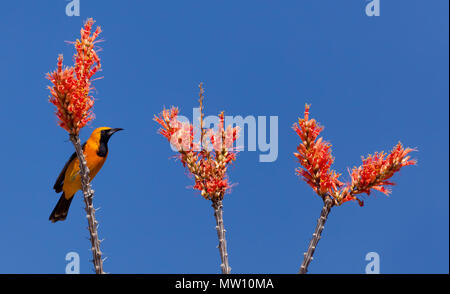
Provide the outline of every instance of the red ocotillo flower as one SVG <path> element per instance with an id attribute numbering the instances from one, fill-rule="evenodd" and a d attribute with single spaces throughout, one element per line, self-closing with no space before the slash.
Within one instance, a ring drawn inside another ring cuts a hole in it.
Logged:
<path id="1" fill-rule="evenodd" d="M 180 122 L 177 118 L 179 112 L 177 107 L 172 107 L 169 109 L 164 109 L 159 115 L 155 115 L 154 119 L 160 126 L 159 133 L 164 136 L 179 153 L 179 158 L 182 163 L 194 177 L 195 181 L 194 189 L 199 190 L 204 198 L 210 200 L 222 200 L 225 193 L 230 187 L 226 172 L 229 164 L 236 160 L 236 152 L 233 146 L 239 135 L 239 127 L 234 127 L 228 126 L 225 130 L 224 123 L 224 116 L 223 111 L 219 116 L 219 123 L 217 131 L 201 128 L 199 131 L 203 134 L 200 142 L 194 142 L 194 126 L 186 122 Z M 208 148 L 210 142 L 212 145 L 212 149 Z"/>
<path id="2" fill-rule="evenodd" d="M 301 175 L 305 181 L 309 184 L 318 195 L 322 197 L 326 194 L 334 195 L 335 191 L 343 184 L 338 180 L 340 175 L 333 170 L 330 169 L 334 159 L 331 154 L 331 145 L 330 143 L 323 141 L 323 137 L 317 138 L 323 129 L 314 119 L 309 119 L 309 105 L 305 106 L 304 118 L 299 118 L 297 123 L 293 125 L 293 128 L 302 141 L 297 148 L 297 153 L 294 153 L 302 167 L 296 169 L 297 174 Z"/>
<path id="3" fill-rule="evenodd" d="M 174 107 L 169 108 L 171 109 L 163 109 L 163 110 L 158 116 L 154 115 L 154 120 L 161 125 L 161 127 L 158 131 L 159 133 L 165 137 L 170 141 L 171 136 L 177 131 L 175 124 L 178 122 L 176 118 L 177 118 L 179 112 L 178 108 Z"/>
<path id="4" fill-rule="evenodd" d="M 223 221 L 222 201 L 226 192 L 230 189 L 231 185 L 228 179 L 227 172 L 228 165 L 236 160 L 236 150 L 232 147 L 239 135 L 239 128 L 229 126 L 225 129 L 224 120 L 224 113 L 219 113 L 219 124 L 217 130 L 203 128 L 203 91 L 202 84 L 200 84 L 200 130 L 195 130 L 193 125 L 185 122 L 181 122 L 177 119 L 178 113 L 178 109 L 174 107 L 169 109 L 165 109 L 157 116 L 155 115 L 154 119 L 160 126 L 159 133 L 169 140 L 172 146 L 178 151 L 180 160 L 194 178 L 195 182 L 194 189 L 199 191 L 204 198 L 212 201 L 217 227 L 216 225 L 219 241 L 219 249 L 222 262 L 221 267 L 222 273 L 229 274 L 231 269 L 228 262 L 228 255 L 226 247 L 225 231 Z M 198 142 L 194 142 L 194 131 L 200 132 L 200 138 Z"/>
<path id="5" fill-rule="evenodd" d="M 91 109 L 94 103 L 94 99 L 90 93 L 92 88 L 91 81 L 92 77 L 101 67 L 100 60 L 94 48 L 97 38 L 101 31 L 99 26 L 92 34 L 93 19 L 88 19 L 81 31 L 81 37 L 74 42 L 76 52 L 74 56 L 75 63 L 73 67 L 67 67 L 63 68 L 63 56 L 59 54 L 56 70 L 48 74 L 47 77 L 53 85 L 48 87 L 51 93 L 49 101 L 57 107 L 56 114 L 59 120 L 59 125 L 71 134 L 78 135 L 81 128 L 83 128 L 89 121 L 93 119 L 94 115 Z"/>
<path id="6" fill-rule="evenodd" d="M 223 112 L 219 114 L 219 123 L 218 130 L 215 132 L 211 129 L 204 131 L 204 139 L 198 162 L 198 174 L 200 175 L 196 181 L 194 188 L 200 191 L 203 197 L 210 200 L 218 199 L 221 200 L 226 192 L 230 187 L 230 185 L 226 175 L 228 164 L 236 160 L 236 153 L 233 148 L 233 144 L 239 136 L 239 128 L 228 126 L 225 130 L 224 123 L 224 114 Z M 212 145 L 212 151 L 207 149 L 207 140 L 209 139 Z"/>
<path id="7" fill-rule="evenodd" d="M 411 159 L 408 155 L 413 149 L 403 147 L 400 142 L 388 155 L 383 152 L 370 155 L 363 160 L 363 165 L 359 167 L 354 167 L 350 175 L 352 182 L 343 187 L 343 183 L 339 181 L 339 175 L 330 168 L 335 159 L 331 156 L 331 144 L 324 142 L 322 138 L 317 138 L 323 129 L 314 119 L 309 119 L 309 105 L 305 106 L 304 118 L 299 118 L 298 123 L 292 126 L 301 140 L 300 144 L 297 148 L 297 153 L 294 153 L 302 167 L 297 169 L 297 173 L 309 184 L 318 195 L 322 197 L 324 203 L 321 214 L 311 241 L 305 254 L 299 273 L 306 273 L 319 240 L 329 213 L 332 207 L 336 205 L 340 205 L 351 200 L 357 200 L 362 207 L 363 203 L 356 195 L 363 193 L 370 194 L 371 190 L 378 190 L 388 195 L 391 191 L 385 187 L 393 184 L 389 179 L 404 166 L 413 165 L 417 162 Z"/>
<path id="8" fill-rule="evenodd" d="M 362 158 L 363 163 L 362 166 L 354 167 L 350 175 L 352 182 L 340 191 L 338 200 L 339 204 L 343 203 L 350 200 L 357 200 L 362 207 L 363 201 L 357 198 L 356 195 L 364 193 L 370 195 L 372 189 L 377 190 L 387 195 L 391 193 L 391 189 L 385 187 L 388 186 L 395 185 L 395 183 L 388 181 L 391 177 L 403 167 L 416 164 L 416 160 L 412 160 L 408 154 L 415 149 L 407 148 L 405 149 L 401 143 L 399 142 L 389 154 L 382 152 L 370 155 L 366 158 Z"/>

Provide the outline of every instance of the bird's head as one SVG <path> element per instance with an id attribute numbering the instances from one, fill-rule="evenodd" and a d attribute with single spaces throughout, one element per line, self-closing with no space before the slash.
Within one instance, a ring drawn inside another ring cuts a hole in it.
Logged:
<path id="1" fill-rule="evenodd" d="M 108 142 L 109 140 L 112 135 L 117 132 L 123 130 L 122 128 L 98 127 L 100 128 L 95 129 L 91 135 L 90 138 L 97 142 L 109 143 Z"/>

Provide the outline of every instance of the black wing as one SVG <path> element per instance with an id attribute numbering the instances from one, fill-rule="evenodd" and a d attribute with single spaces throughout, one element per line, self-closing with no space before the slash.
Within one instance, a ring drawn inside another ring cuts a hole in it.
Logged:
<path id="1" fill-rule="evenodd" d="M 60 193 L 62 190 L 64 183 L 65 174 L 70 163 L 77 157 L 76 152 L 74 152 L 66 163 L 59 175 L 54 185 L 53 189 L 54 189 L 56 193 Z M 85 142 L 82 146 L 82 150 L 83 148 L 83 151 L 86 144 Z"/>

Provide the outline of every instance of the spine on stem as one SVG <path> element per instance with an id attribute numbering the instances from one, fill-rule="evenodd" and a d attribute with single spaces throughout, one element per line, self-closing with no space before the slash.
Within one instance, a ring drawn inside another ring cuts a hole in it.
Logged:
<path id="1" fill-rule="evenodd" d="M 80 173 L 83 195 L 84 195 L 85 209 L 87 216 L 88 223 L 88 227 L 90 234 L 91 248 L 93 255 L 93 261 L 96 274 L 104 274 L 103 268 L 103 264 L 102 253 L 100 249 L 100 241 L 98 235 L 98 223 L 95 217 L 95 209 L 93 205 L 93 200 L 94 192 L 91 187 L 90 182 L 89 174 L 89 170 L 82 148 L 79 137 L 76 135 L 70 135 L 70 139 L 75 148 L 77 156 L 79 161 L 80 167 Z"/>
<path id="2" fill-rule="evenodd" d="M 313 258 L 314 253 L 321 236 L 323 230 L 332 206 L 333 206 L 333 201 L 330 196 L 324 196 L 324 202 L 323 207 L 314 232 L 313 237 L 310 242 L 307 250 L 304 254 L 304 259 L 299 270 L 299 274 L 306 274 L 309 265 Z"/>
<path id="3" fill-rule="evenodd" d="M 212 206 L 214 209 L 214 214 L 216 222 L 216 228 L 219 241 L 219 245 L 218 246 L 221 258 L 221 266 L 222 274 L 230 274 L 231 268 L 229 265 L 228 259 L 227 246 L 225 234 L 226 231 L 224 227 L 223 216 L 223 205 L 221 200 L 214 200 Z"/>

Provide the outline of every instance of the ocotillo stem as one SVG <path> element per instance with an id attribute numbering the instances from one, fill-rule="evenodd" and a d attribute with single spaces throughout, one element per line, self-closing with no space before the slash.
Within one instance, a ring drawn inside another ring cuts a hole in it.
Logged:
<path id="1" fill-rule="evenodd" d="M 93 205 L 93 200 L 94 192 L 91 187 L 90 182 L 89 174 L 89 170 L 82 148 L 79 137 L 76 135 L 70 135 L 70 139 L 73 144 L 75 148 L 76 152 L 80 164 L 80 173 L 83 195 L 84 195 L 85 209 L 87 215 L 88 223 L 88 227 L 90 234 L 91 248 L 93 255 L 93 261 L 95 269 L 96 274 L 104 274 L 103 267 L 102 253 L 100 249 L 100 241 L 98 235 L 98 223 L 95 218 L 95 209 Z"/>
<path id="2" fill-rule="evenodd" d="M 221 266 L 222 274 L 229 274 L 231 271 L 231 267 L 229 266 L 227 248 L 224 225 L 223 218 L 223 205 L 221 200 L 212 200 L 212 206 L 214 209 L 214 214 L 216 221 L 216 228 L 219 241 L 219 245 L 218 246 L 221 258 Z"/>
<path id="3" fill-rule="evenodd" d="M 329 213 L 333 205 L 333 201 L 331 197 L 326 194 L 323 199 L 324 201 L 323 207 L 319 219 L 318 219 L 316 228 L 312 238 L 309 244 L 307 252 L 304 253 L 304 259 L 299 270 L 299 274 L 306 274 L 309 265 L 313 258 L 314 253 L 317 245 L 321 237 L 322 232 Z"/>

